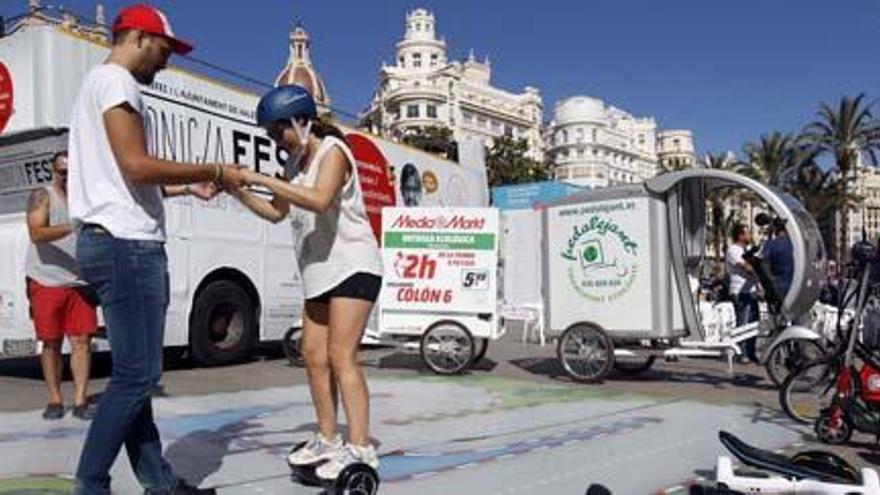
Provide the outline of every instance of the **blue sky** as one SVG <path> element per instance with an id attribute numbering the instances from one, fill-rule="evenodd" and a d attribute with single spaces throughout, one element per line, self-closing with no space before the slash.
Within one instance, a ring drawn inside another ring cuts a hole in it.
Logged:
<path id="1" fill-rule="evenodd" d="M 196 44 L 195 56 L 271 83 L 287 58 L 287 36 L 296 19 L 302 21 L 312 36 L 313 57 L 337 108 L 354 114 L 368 105 L 382 61 L 392 62 L 395 42 L 403 35 L 405 11 L 422 6 L 435 12 L 439 33 L 446 38 L 451 58 L 464 58 L 472 48 L 479 57 L 491 57 L 494 85 L 519 92 L 526 84 L 540 88 L 543 99 L 548 119 L 557 100 L 583 94 L 597 97 L 639 116 L 653 115 L 662 128 L 692 128 L 699 152 L 740 149 L 745 142 L 771 130 L 798 131 L 813 115 L 819 101 L 835 101 L 843 95 L 865 92 L 872 98 L 880 96 L 880 67 L 877 49 L 880 30 L 880 3 L 876 0 L 663 0 L 479 2 L 459 0 L 435 1 L 296 1 L 270 0 L 232 1 L 158 0 L 151 2 L 166 11 L 177 33 Z M 26 0 L 0 0 L 0 16 L 24 12 Z M 67 0 L 62 4 L 73 11 L 93 15 L 94 0 Z M 104 1 L 109 17 L 129 1 Z"/>

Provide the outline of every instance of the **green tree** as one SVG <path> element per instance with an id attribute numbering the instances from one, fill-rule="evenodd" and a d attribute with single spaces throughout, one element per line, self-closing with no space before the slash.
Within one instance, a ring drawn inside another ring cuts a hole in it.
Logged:
<path id="1" fill-rule="evenodd" d="M 774 187 L 783 188 L 784 183 L 792 168 L 798 165 L 796 162 L 798 153 L 794 145 L 795 140 L 789 135 L 776 131 L 769 134 L 762 135 L 757 142 L 746 143 L 743 150 L 746 160 L 737 167 L 737 171 L 760 182 Z"/>
<path id="2" fill-rule="evenodd" d="M 403 143 L 433 154 L 449 159 L 457 159 L 456 154 L 456 146 L 451 129 L 445 127 L 429 126 L 409 129 L 401 139 Z"/>
<path id="3" fill-rule="evenodd" d="M 494 139 L 491 147 L 486 150 L 486 164 L 489 183 L 490 187 L 502 185 L 523 183 L 553 179 L 552 167 L 549 163 L 539 161 L 527 156 L 528 148 L 528 142 L 524 139 L 516 139 L 506 136 L 502 136 Z"/>
<path id="4" fill-rule="evenodd" d="M 867 157 L 871 165 L 877 165 L 880 148 L 880 125 L 871 112 L 873 104 L 866 102 L 864 93 L 853 97 L 842 97 L 836 108 L 824 102 L 820 104 L 816 119 L 804 128 L 800 140 L 804 144 L 815 148 L 819 154 L 833 158 L 836 172 L 836 181 L 840 188 L 846 188 L 855 177 L 856 169 L 862 157 Z M 854 205 L 847 200 L 848 191 L 836 190 L 842 197 L 834 200 L 844 204 L 844 213 L 859 205 L 860 200 L 856 197 Z M 844 255 L 847 251 L 847 235 L 841 235 L 838 256 Z M 842 216 L 842 232 L 847 233 L 849 229 L 848 213 Z"/>

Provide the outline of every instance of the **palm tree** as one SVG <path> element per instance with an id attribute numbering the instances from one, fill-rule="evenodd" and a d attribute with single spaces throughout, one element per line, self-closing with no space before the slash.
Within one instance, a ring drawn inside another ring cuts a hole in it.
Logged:
<path id="1" fill-rule="evenodd" d="M 786 179 L 792 166 L 796 166 L 795 160 L 796 156 L 795 141 L 790 135 L 776 131 L 768 135 L 766 134 L 760 137 L 758 142 L 751 142 L 746 144 L 743 150 L 747 161 L 739 167 L 739 172 L 767 185 L 784 189 Z"/>
<path id="2" fill-rule="evenodd" d="M 709 194 L 708 199 L 710 206 L 710 218 L 709 241 L 713 248 L 715 255 L 721 257 L 727 248 L 727 235 L 735 218 L 733 212 L 725 213 L 725 202 L 735 195 L 735 190 L 729 188 L 715 189 Z M 740 166 L 731 153 L 707 153 L 702 162 L 702 167 L 712 169 L 734 171 Z"/>
<path id="3" fill-rule="evenodd" d="M 801 137 L 802 142 L 816 148 L 819 153 L 833 157 L 837 175 L 843 186 L 847 186 L 852 178 L 863 157 L 867 157 L 871 165 L 877 165 L 880 148 L 880 124 L 873 116 L 871 110 L 873 103 L 866 102 L 864 93 L 853 97 L 842 97 L 836 109 L 824 102 L 820 104 L 816 119 L 805 127 Z M 842 230 L 845 234 L 841 236 L 839 255 L 846 253 L 847 233 L 849 229 L 848 212 L 852 206 L 845 206 L 842 221 Z"/>
<path id="4" fill-rule="evenodd" d="M 806 152 L 790 181 L 790 192 L 799 199 L 806 209 L 816 221 L 824 237 L 826 250 L 832 259 L 840 259 L 837 243 L 833 241 L 835 220 L 838 211 L 856 206 L 861 198 L 851 192 L 850 183 L 852 179 L 844 180 L 832 169 L 824 170 L 814 161 L 818 151 Z"/>

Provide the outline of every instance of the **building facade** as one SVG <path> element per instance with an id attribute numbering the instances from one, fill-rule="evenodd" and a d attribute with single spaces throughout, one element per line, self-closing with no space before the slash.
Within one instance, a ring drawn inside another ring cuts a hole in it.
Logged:
<path id="1" fill-rule="evenodd" d="M 543 157 L 543 144 L 541 134 L 543 111 L 542 99 L 537 89 L 527 86 L 522 93 L 513 93 L 491 85 L 491 64 L 488 57 L 479 62 L 472 52 L 464 61 L 449 61 L 446 42 L 437 36 L 436 21 L 433 13 L 421 8 L 407 13 L 404 38 L 396 44 L 395 64 L 383 66 L 380 71 L 378 85 L 369 107 L 361 118 L 361 126 L 371 132 L 395 140 L 417 128 L 432 126 L 451 129 L 454 139 L 477 138 L 490 146 L 493 138 L 504 135 L 527 140 L 530 154 L 535 160 Z"/>
<path id="2" fill-rule="evenodd" d="M 658 164 L 661 170 L 677 170 L 681 169 L 692 168 L 696 165 L 695 152 L 692 132 L 688 130 L 668 130 L 657 132 L 657 156 Z"/>
<path id="3" fill-rule="evenodd" d="M 868 241 L 875 243 L 880 235 L 880 170 L 873 167 L 866 166 L 860 163 L 855 170 L 855 177 L 851 186 L 851 192 L 861 198 L 860 204 L 848 209 L 848 218 L 846 236 L 846 246 L 851 246 L 855 243 L 863 240 L 863 235 L 867 236 Z M 843 231 L 843 219 L 844 211 L 839 211 L 835 222 L 838 247 L 840 242 L 840 237 Z"/>
<path id="4" fill-rule="evenodd" d="M 658 131 L 656 121 L 651 117 L 636 117 L 625 111 L 607 104 L 601 100 L 586 96 L 576 96 L 557 103 L 554 109 L 554 116 L 544 135 L 547 155 L 555 167 L 555 178 L 586 187 L 605 187 L 613 185 L 640 182 L 657 174 L 661 163 L 680 163 L 691 167 L 696 163 L 692 136 L 690 131 Z"/>

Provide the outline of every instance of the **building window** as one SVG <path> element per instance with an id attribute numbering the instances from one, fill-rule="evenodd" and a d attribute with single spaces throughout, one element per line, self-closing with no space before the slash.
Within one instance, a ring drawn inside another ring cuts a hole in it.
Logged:
<path id="1" fill-rule="evenodd" d="M 431 54 L 431 60 L 430 65 L 433 67 L 437 65 L 439 56 L 435 53 L 436 54 Z"/>
<path id="2" fill-rule="evenodd" d="M 407 108 L 407 117 L 410 118 L 418 118 L 419 116 L 419 106 L 417 105 L 408 105 Z"/>
<path id="3" fill-rule="evenodd" d="M 436 105 L 433 105 L 429 104 L 426 109 L 427 117 L 432 118 L 437 118 L 437 109 Z"/>
<path id="4" fill-rule="evenodd" d="M 596 129 L 592 129 L 592 141 L 595 142 L 597 141 L 597 131 Z"/>
<path id="5" fill-rule="evenodd" d="M 577 138 L 578 142 L 582 142 L 584 139 L 584 129 L 579 127 L 577 130 Z"/>
<path id="6" fill-rule="evenodd" d="M 473 119 L 473 117 L 470 113 L 466 112 L 464 112 L 463 115 L 464 122 L 469 124 L 472 123 Z"/>
<path id="7" fill-rule="evenodd" d="M 567 130 L 563 130 L 562 133 L 562 141 L 567 144 L 569 141 L 569 137 L 568 132 Z"/>
<path id="8" fill-rule="evenodd" d="M 579 158 L 584 156 L 584 149 L 585 148 L 581 147 L 579 149 L 578 147 L 577 155 Z"/>
<path id="9" fill-rule="evenodd" d="M 413 67 L 421 67 L 421 53 L 414 53 L 412 57 L 413 57 Z"/>
<path id="10" fill-rule="evenodd" d="M 504 136 L 511 137 L 513 137 L 513 127 L 509 125 L 504 125 Z"/>
<path id="11" fill-rule="evenodd" d="M 399 66 L 402 67 L 405 65 L 405 61 L 404 57 L 400 56 L 398 60 Z"/>

